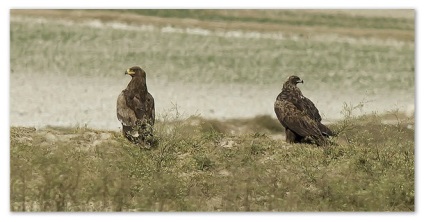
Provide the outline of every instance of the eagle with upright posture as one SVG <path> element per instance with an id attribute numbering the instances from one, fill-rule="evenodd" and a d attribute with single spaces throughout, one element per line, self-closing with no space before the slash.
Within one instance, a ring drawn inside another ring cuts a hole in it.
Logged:
<path id="1" fill-rule="evenodd" d="M 303 80 L 296 76 L 290 76 L 284 84 L 281 93 L 278 95 L 274 104 L 274 110 L 278 119 L 285 129 L 286 137 L 286 141 L 290 143 L 301 143 L 305 142 L 314 143 L 319 146 L 328 144 L 328 137 L 335 135 L 329 128 L 321 123 L 322 118 L 321 117 L 318 110 L 312 101 L 305 97 L 303 95 L 301 91 L 297 86 L 298 83 L 303 83 Z"/>
<path id="2" fill-rule="evenodd" d="M 155 122 L 155 113 L 154 98 L 148 91 L 146 83 L 146 74 L 144 70 L 137 66 L 135 66 L 126 70 L 125 74 L 129 74 L 132 78 L 127 87 L 119 95 L 117 101 L 117 119 L 121 122 L 123 135 L 130 141 L 137 144 L 142 144 L 153 145 L 153 126 Z"/>

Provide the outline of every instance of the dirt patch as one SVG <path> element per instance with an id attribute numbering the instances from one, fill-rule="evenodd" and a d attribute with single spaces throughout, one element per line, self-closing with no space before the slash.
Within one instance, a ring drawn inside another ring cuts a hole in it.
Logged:
<path id="1" fill-rule="evenodd" d="M 130 79 L 123 76 L 106 78 L 80 77 L 68 77 L 49 75 L 28 75 L 15 73 L 11 76 L 10 93 L 10 122 L 12 126 L 27 126 L 42 127 L 47 125 L 72 127 L 83 126 L 94 128 L 116 130 L 120 129 L 120 124 L 116 117 L 116 100 L 118 95 L 126 86 Z M 155 98 L 157 119 L 161 119 L 165 115 L 175 115 L 175 106 L 183 117 L 195 115 L 210 119 L 252 118 L 258 115 L 266 115 L 275 116 L 273 106 L 276 97 L 282 88 L 280 83 L 269 85 L 237 84 L 221 84 L 217 85 L 167 82 L 156 79 L 147 79 L 149 90 Z M 403 93 L 381 94 L 370 96 L 363 92 L 349 92 L 314 89 L 301 85 L 304 94 L 310 98 L 320 110 L 325 122 L 333 121 L 342 118 L 343 103 L 355 105 L 366 99 L 368 101 L 357 113 L 383 112 L 398 109 L 412 115 L 414 114 L 414 95 Z"/>

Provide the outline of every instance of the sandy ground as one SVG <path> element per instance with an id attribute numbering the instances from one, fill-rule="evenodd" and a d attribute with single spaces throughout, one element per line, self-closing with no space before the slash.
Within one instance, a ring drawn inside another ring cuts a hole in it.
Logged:
<path id="1" fill-rule="evenodd" d="M 104 78 L 63 77 L 51 75 L 39 76 L 29 76 L 12 73 L 10 80 L 10 125 L 15 126 L 33 126 L 39 128 L 47 125 L 56 126 L 84 126 L 101 129 L 120 130 L 120 123 L 116 117 L 116 99 L 121 90 L 125 88 L 130 80 L 129 76 L 120 75 L 116 77 Z M 265 86 L 233 84 L 223 84 L 217 85 L 205 84 L 201 85 L 163 82 L 157 79 L 147 80 L 148 88 L 154 97 L 156 106 L 156 114 L 158 119 L 167 114 L 175 115 L 175 111 L 171 109 L 177 106 L 179 112 L 184 118 L 195 114 L 205 118 L 227 119 L 232 118 L 247 118 L 265 114 L 275 117 L 273 103 L 281 88 L 281 83 Z M 312 99 L 319 108 L 325 122 L 333 121 L 344 117 L 341 113 L 344 101 L 355 105 L 365 98 L 370 101 L 364 106 L 362 113 L 368 113 L 373 111 L 382 112 L 392 110 L 397 108 L 413 116 L 414 109 L 414 95 L 399 94 L 395 93 L 372 97 L 360 92 L 345 92 L 315 91 L 309 86 L 301 85 L 304 95 Z"/>

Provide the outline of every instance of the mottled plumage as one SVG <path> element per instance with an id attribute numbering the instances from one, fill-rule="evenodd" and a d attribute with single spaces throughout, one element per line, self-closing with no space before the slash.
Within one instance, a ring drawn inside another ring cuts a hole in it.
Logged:
<path id="1" fill-rule="evenodd" d="M 146 82 L 146 74 L 144 70 L 137 66 L 135 66 L 128 69 L 125 73 L 131 76 L 132 78 L 127 87 L 119 95 L 117 101 L 117 119 L 121 122 L 123 134 L 128 140 L 134 143 L 139 143 L 153 145 L 153 126 L 155 122 L 155 109 L 153 96 L 148 92 Z"/>
<path id="2" fill-rule="evenodd" d="M 296 76 L 290 76 L 284 84 L 282 91 L 277 97 L 274 105 L 274 109 L 278 119 L 285 129 L 286 133 L 286 141 L 291 143 L 308 142 L 313 142 L 319 145 L 323 145 L 327 144 L 329 136 L 333 136 L 334 134 L 329 128 L 321 123 L 322 118 L 321 117 L 318 110 L 312 101 L 305 97 L 297 86 L 298 83 L 303 83 L 303 80 Z"/>

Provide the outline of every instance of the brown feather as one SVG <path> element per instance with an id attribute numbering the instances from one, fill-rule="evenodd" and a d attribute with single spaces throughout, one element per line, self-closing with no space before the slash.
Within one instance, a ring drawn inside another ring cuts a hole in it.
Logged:
<path id="1" fill-rule="evenodd" d="M 330 136 L 334 135 L 330 129 L 321 123 L 321 117 L 318 110 L 311 100 L 305 97 L 297 86 L 298 83 L 303 83 L 303 80 L 296 76 L 290 76 L 284 84 L 281 92 L 277 97 L 274 106 L 274 110 L 278 119 L 286 130 L 286 141 L 291 143 L 296 142 L 303 142 L 310 138 L 318 145 L 322 145 L 326 144 L 326 138 L 323 136 Z"/>
<path id="2" fill-rule="evenodd" d="M 126 89 L 123 90 L 118 97 L 117 104 L 117 116 L 122 125 L 123 134 L 129 141 L 136 143 L 150 143 L 148 138 L 153 138 L 153 126 L 155 122 L 155 109 L 153 96 L 148 92 L 146 82 L 146 72 L 139 67 L 136 66 L 129 69 L 131 72 L 130 74 L 132 78 Z"/>
<path id="3" fill-rule="evenodd" d="M 124 91 L 123 91 L 119 94 L 117 102 L 117 116 L 119 121 L 125 126 L 130 126 L 135 125 L 137 118 L 133 109 L 132 109 L 128 106 L 124 95 Z"/>

